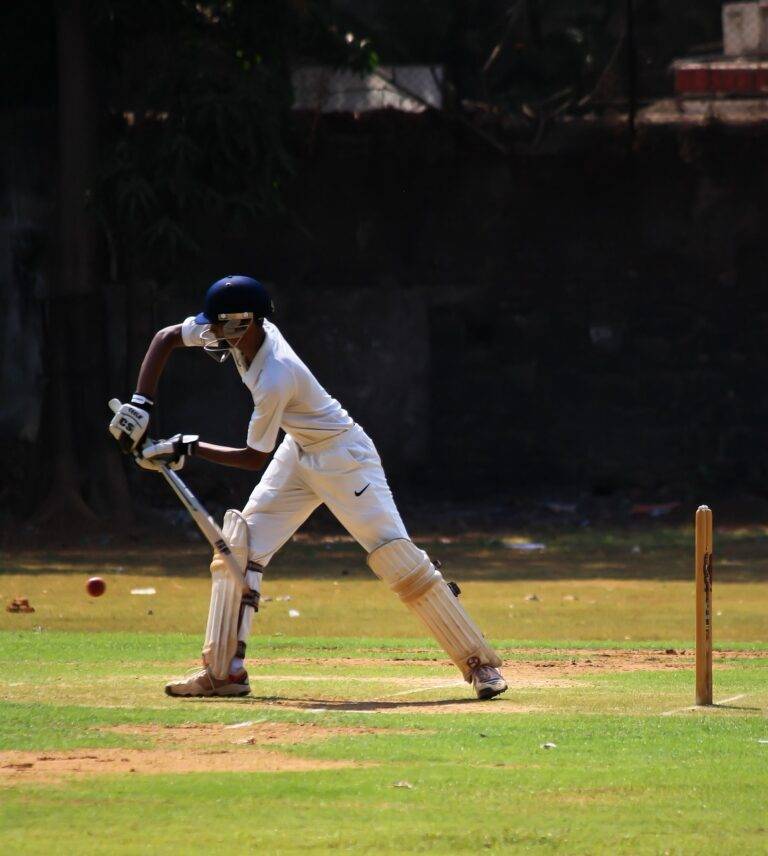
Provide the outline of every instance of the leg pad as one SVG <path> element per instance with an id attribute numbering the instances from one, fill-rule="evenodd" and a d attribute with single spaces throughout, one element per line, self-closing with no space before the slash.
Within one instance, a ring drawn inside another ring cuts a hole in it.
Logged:
<path id="1" fill-rule="evenodd" d="M 379 547 L 368 555 L 368 565 L 424 623 L 462 673 L 467 681 L 471 681 L 472 671 L 479 665 L 501 666 L 501 660 L 459 602 L 454 589 L 446 582 L 425 553 L 407 539 L 395 539 Z"/>
<path id="2" fill-rule="evenodd" d="M 221 556 L 215 552 L 210 568 L 212 577 L 211 599 L 203 652 L 203 662 L 209 666 L 215 678 L 222 679 L 228 677 L 231 660 L 237 655 L 242 643 L 243 652 L 253 613 L 257 609 L 262 575 L 260 566 L 248 561 L 248 527 L 244 517 L 238 511 L 228 510 L 225 515 L 222 531 L 232 554 L 243 570 L 244 583 L 248 586 L 246 591 L 232 579 Z"/>

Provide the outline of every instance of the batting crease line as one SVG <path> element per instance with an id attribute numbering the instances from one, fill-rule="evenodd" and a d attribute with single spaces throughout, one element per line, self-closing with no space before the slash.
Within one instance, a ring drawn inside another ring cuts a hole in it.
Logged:
<path id="1" fill-rule="evenodd" d="M 715 703 L 715 706 L 724 704 L 741 699 L 748 695 L 747 693 L 743 693 L 729 698 L 723 699 Z"/>
<path id="2" fill-rule="evenodd" d="M 713 703 L 712 707 L 716 707 L 722 705 L 741 699 L 748 695 L 746 692 L 729 698 L 723 699 Z M 659 715 L 664 716 L 668 716 L 677 713 L 698 709 L 699 706 L 695 705 L 684 707 L 663 712 Z"/>
<path id="3" fill-rule="evenodd" d="M 462 681 L 456 681 L 446 684 L 427 686 L 383 696 L 384 699 L 392 698 L 434 690 L 463 686 L 464 682 Z"/>

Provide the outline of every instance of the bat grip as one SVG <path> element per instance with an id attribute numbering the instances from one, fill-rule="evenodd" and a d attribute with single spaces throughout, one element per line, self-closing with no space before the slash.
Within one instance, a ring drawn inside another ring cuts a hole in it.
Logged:
<path id="1" fill-rule="evenodd" d="M 218 526 L 178 475 L 163 464 L 160 468 L 160 472 L 186 509 L 208 542 L 224 559 L 227 569 L 235 581 L 245 589 L 246 587 L 243 576 L 239 573 L 234 559 Z M 110 410 L 115 413 L 120 409 L 121 403 L 119 399 L 113 398 L 108 402 Z M 224 546 L 224 551 L 219 547 L 219 543 Z M 135 450 L 134 457 L 138 454 Z"/>

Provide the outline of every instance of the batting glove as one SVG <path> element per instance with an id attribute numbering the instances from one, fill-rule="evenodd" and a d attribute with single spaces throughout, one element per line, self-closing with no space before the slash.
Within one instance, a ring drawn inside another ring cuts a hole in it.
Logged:
<path id="1" fill-rule="evenodd" d="M 109 425 L 109 430 L 118 442 L 122 451 L 127 454 L 136 450 L 147 430 L 150 419 L 150 413 L 153 406 L 153 400 L 135 393 L 130 403 L 123 403 L 115 414 Z"/>
<path id="2" fill-rule="evenodd" d="M 168 439 L 156 441 L 143 447 L 136 459 L 137 464 L 144 469 L 158 470 L 163 466 L 167 466 L 173 470 L 181 470 L 187 458 L 195 454 L 199 441 L 198 435 L 188 435 L 179 433 Z"/>

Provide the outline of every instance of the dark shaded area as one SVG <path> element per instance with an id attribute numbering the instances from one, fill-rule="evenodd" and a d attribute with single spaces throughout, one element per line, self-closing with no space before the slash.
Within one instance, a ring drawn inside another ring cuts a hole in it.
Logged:
<path id="1" fill-rule="evenodd" d="M 479 580 L 623 580 L 692 581 L 693 557 L 693 536 L 682 524 L 635 522 L 628 525 L 583 528 L 574 523 L 513 529 L 514 535 L 474 533 L 449 537 L 419 530 L 414 533 L 422 547 L 441 562 L 441 570 L 447 580 L 457 580 L 460 586 Z M 26 575 L 58 573 L 86 576 L 103 575 L 107 580 L 123 574 L 150 574 L 171 577 L 199 576 L 207 573 L 208 547 L 194 527 L 182 520 L 168 532 L 156 533 L 115 546 L 104 542 L 74 549 L 16 549 L 0 552 L 0 576 L 22 572 Z M 294 579 L 337 580 L 372 579 L 361 547 L 345 536 L 309 535 L 304 529 L 301 536 L 285 545 L 270 565 L 270 576 Z M 715 543 L 715 584 L 764 582 L 768 580 L 767 536 L 762 527 L 731 527 L 719 517 Z"/>
<path id="2" fill-rule="evenodd" d="M 766 354 L 766 131 L 760 128 L 638 129 L 633 138 L 622 119 L 631 76 L 640 100 L 667 93 L 669 59 L 719 39 L 719 3 L 552 3 L 455 4 L 287 3 L 278 17 L 237 2 L 225 27 L 190 3 L 100 5 L 36 1 L 2 11 L 6 44 L 0 118 L 0 293 L 3 301 L 0 400 L 0 522 L 9 537 L 53 537 L 61 517 L 61 485 L 95 514 L 64 520 L 65 533 L 110 530 L 181 514 L 160 480 L 134 470 L 104 445 L 107 395 L 129 395 L 144 348 L 155 330 L 196 311 L 208 282 L 235 270 L 259 276 L 273 288 L 281 328 L 323 383 L 371 433 L 380 448 L 397 495 L 416 520 L 459 530 L 475 523 L 502 527 L 545 499 L 604 504 L 625 520 L 633 502 L 765 494 Z M 363 68 L 377 60 L 363 36 L 370 37 L 382 62 L 441 62 L 447 66 L 449 110 L 409 116 L 391 111 L 357 117 L 290 114 L 290 67 L 300 59 Z M 154 432 L 197 431 L 213 442 L 241 444 L 249 411 L 248 396 L 231 366 L 219 367 L 200 353 L 182 353 L 170 365 L 157 410 Z M 62 181 L 61 21 L 79 10 L 78 31 L 92 49 L 74 100 L 93 90 L 94 124 L 74 131 L 98 150 L 80 186 L 67 190 Z M 186 472 L 202 499 L 216 509 L 244 504 L 254 478 L 194 462 Z M 88 281 L 66 280 L 68 206 L 82 215 Z M 223 123 L 224 142 L 200 149 L 201 130 Z M 262 33 L 251 54 L 237 53 L 248 28 Z M 187 72 L 199 55 L 209 59 L 198 87 Z M 628 9 L 633 9 L 635 46 L 627 45 Z M 242 115 L 259 116 L 243 133 Z M 163 51 L 173 33 L 185 36 Z"/>
<path id="3" fill-rule="evenodd" d="M 304 308 L 305 292 L 330 291 L 320 315 L 310 311 L 300 331 L 289 312 L 285 324 L 323 379 L 339 361 L 322 340 L 316 348 L 310 337 L 316 319 L 337 329 L 345 348 L 359 351 L 355 383 L 333 385 L 373 431 L 402 481 L 450 498 L 513 497 L 518 490 L 557 485 L 577 486 L 601 493 L 640 488 L 654 493 L 700 485 L 759 486 L 765 467 L 761 428 L 766 412 L 760 389 L 766 301 L 761 261 L 765 221 L 764 138 L 717 131 L 680 135 L 667 130 L 647 135 L 631 156 L 605 131 L 588 132 L 557 154 L 501 161 L 463 139 L 438 137 L 428 121 L 383 117 L 368 124 L 329 122 L 318 140 L 312 173 L 302 189 L 300 218 L 315 225 L 316 248 L 297 253 L 309 270 L 277 264 L 280 254 L 295 255 L 295 235 L 265 260 L 293 306 Z M 413 371 L 427 366 L 411 349 L 394 348 L 386 361 L 401 360 L 395 374 L 412 396 L 422 382 L 419 417 L 406 420 L 408 400 L 400 396 L 388 420 L 374 410 L 366 392 L 392 381 L 392 369 L 379 358 L 379 349 L 404 323 L 386 314 L 391 301 L 399 302 L 415 349 L 428 344 L 428 373 L 419 378 Z M 340 171 L 346 178 L 337 196 L 330 198 L 326 189 Z M 385 149 L 389 133 L 398 139 L 398 153 Z M 372 287 L 363 308 L 360 285 Z M 401 430 L 383 436 L 377 425 Z M 362 198 L 350 189 L 371 188 Z M 409 421 L 423 429 L 415 437 Z"/>

